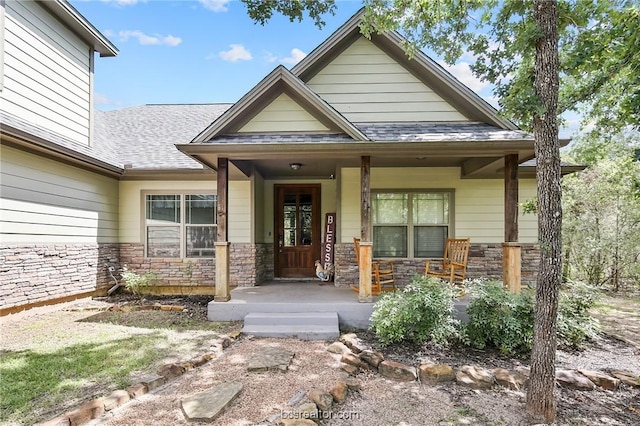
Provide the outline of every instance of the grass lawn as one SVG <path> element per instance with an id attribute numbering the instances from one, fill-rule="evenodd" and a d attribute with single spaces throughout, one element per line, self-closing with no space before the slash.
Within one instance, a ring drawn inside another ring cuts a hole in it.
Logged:
<path id="1" fill-rule="evenodd" d="M 56 318 L 41 318 L 23 325 L 23 330 L 13 330 L 32 342 L 15 350 L 1 348 L 0 353 L 0 423 L 31 424 L 54 417 L 92 398 L 107 396 L 112 390 L 125 388 L 135 382 L 136 378 L 152 373 L 162 364 L 176 360 L 186 360 L 206 351 L 208 343 L 218 335 L 213 329 L 220 329 L 220 325 L 203 320 L 183 319 L 173 312 L 148 311 L 127 313 L 117 312 L 103 312 L 78 318 L 63 324 L 64 318 L 59 312 Z M 67 312 L 68 317 L 74 314 Z"/>

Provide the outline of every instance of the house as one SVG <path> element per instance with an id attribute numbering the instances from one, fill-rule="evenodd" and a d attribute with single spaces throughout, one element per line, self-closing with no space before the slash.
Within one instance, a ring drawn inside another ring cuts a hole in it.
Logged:
<path id="1" fill-rule="evenodd" d="M 534 158 L 533 137 L 498 115 L 497 111 L 421 52 L 408 60 L 401 47 L 402 37 L 395 32 L 364 38 L 357 27 L 362 13 L 357 13 L 291 70 L 278 66 L 235 104 L 183 105 L 147 105 L 106 112 L 91 109 L 93 52 L 114 57 L 117 49 L 65 2 L 7 2 L 4 6 L 2 116 L 1 294 L 3 311 L 106 291 L 119 277 L 109 275 L 108 266 L 158 274 L 159 281 L 153 290 L 160 293 L 214 294 L 217 301 L 229 300 L 229 286 L 254 286 L 276 279 L 297 279 L 314 276 L 314 261 L 321 258 L 321 241 L 328 217 L 335 218 L 334 261 L 336 286 L 346 286 L 370 275 L 356 266 L 352 237 L 361 237 L 365 256 L 395 258 L 400 284 L 424 269 L 425 259 L 441 256 L 446 237 L 471 237 L 469 276 L 502 278 L 504 264 L 512 262 L 525 283 L 533 282 L 538 261 L 536 216 L 518 214 L 518 204 L 536 196 L 535 167 L 526 162 Z M 79 84 L 67 85 L 63 104 L 74 111 L 43 107 L 36 98 L 54 102 L 56 97 L 34 72 L 53 72 L 54 65 Z M 19 43 L 26 51 L 18 56 L 17 47 L 21 31 L 29 34 L 30 44 Z M 364 279 L 359 300 L 372 300 Z M 33 22 L 44 19 L 51 21 L 46 32 Z M 47 55 L 28 55 L 44 46 L 51 50 Z M 47 56 L 47 63 L 34 63 L 34 56 Z M 79 51 L 71 58 L 69 50 L 73 45 Z M 29 86 L 29 93 L 15 88 Z"/>

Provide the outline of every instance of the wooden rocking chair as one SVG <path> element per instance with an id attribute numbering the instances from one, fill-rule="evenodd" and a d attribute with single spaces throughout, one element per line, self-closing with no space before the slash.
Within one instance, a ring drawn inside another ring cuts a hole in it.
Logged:
<path id="1" fill-rule="evenodd" d="M 386 292 L 395 291 L 397 288 L 395 284 L 394 273 L 394 265 L 393 261 L 387 261 L 383 262 L 374 260 L 372 263 L 372 295 L 378 295 L 382 292 Z M 360 255 L 359 251 L 360 243 L 360 238 L 353 238 L 357 264 L 360 268 Z M 351 288 L 355 291 L 359 291 L 359 284 L 351 285 Z"/>
<path id="2" fill-rule="evenodd" d="M 426 261 L 425 275 L 438 277 L 444 280 L 448 280 L 450 284 L 461 284 L 465 277 L 467 267 L 470 244 L 470 238 L 465 239 L 447 239 L 444 253 L 442 261 L 438 262 L 439 267 L 431 269 L 431 264 L 436 262 Z"/>

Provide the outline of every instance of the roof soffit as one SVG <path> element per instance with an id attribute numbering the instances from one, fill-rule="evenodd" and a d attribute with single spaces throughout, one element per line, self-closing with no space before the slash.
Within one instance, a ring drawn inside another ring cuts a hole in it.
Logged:
<path id="1" fill-rule="evenodd" d="M 387 32 L 382 34 L 372 34 L 370 41 L 410 72 L 432 90 L 453 106 L 461 113 L 472 121 L 478 121 L 497 126 L 504 129 L 518 130 L 517 126 L 509 120 L 499 116 L 498 111 L 465 85 L 460 82 L 442 67 L 425 54 L 419 51 L 409 60 L 402 46 L 404 39 L 398 32 Z M 362 36 L 359 25 L 365 10 L 361 9 L 300 62 L 292 68 L 291 72 L 305 82 L 309 81 L 348 47 Z"/>
<path id="2" fill-rule="evenodd" d="M 236 103 L 193 139 L 191 143 L 203 143 L 223 134 L 235 133 L 246 124 L 281 94 L 285 93 L 320 122 L 330 129 L 344 132 L 355 140 L 368 140 L 364 134 L 282 65 L 279 65 L 268 75 Z"/>

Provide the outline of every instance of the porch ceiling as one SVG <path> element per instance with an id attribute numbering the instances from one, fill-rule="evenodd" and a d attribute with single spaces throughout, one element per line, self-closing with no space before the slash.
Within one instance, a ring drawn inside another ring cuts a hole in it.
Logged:
<path id="1" fill-rule="evenodd" d="M 285 148 L 271 146 L 266 150 L 264 146 L 256 147 L 241 146 L 235 149 L 227 144 L 223 147 L 211 145 L 201 146 L 190 144 L 187 151 L 195 159 L 212 168 L 217 164 L 218 157 L 226 157 L 241 171 L 248 177 L 255 172 L 268 179 L 284 178 L 291 179 L 328 179 L 331 175 L 336 176 L 338 169 L 342 167 L 360 167 L 361 155 L 370 155 L 372 167 L 460 167 L 462 178 L 503 178 L 503 159 L 506 154 L 518 154 L 520 163 L 533 158 L 533 147 L 514 146 L 507 150 L 503 144 L 499 147 L 481 143 L 475 142 L 472 147 L 467 144 L 455 147 L 450 146 L 445 150 L 440 147 L 430 146 L 426 148 L 420 144 L 412 144 L 408 147 L 403 144 L 394 144 L 393 148 L 382 149 L 378 146 L 373 149 L 352 149 L 347 149 L 329 145 L 320 147 L 298 146 L 290 145 Z M 290 163 L 301 163 L 300 169 L 294 170 L 290 167 Z"/>

